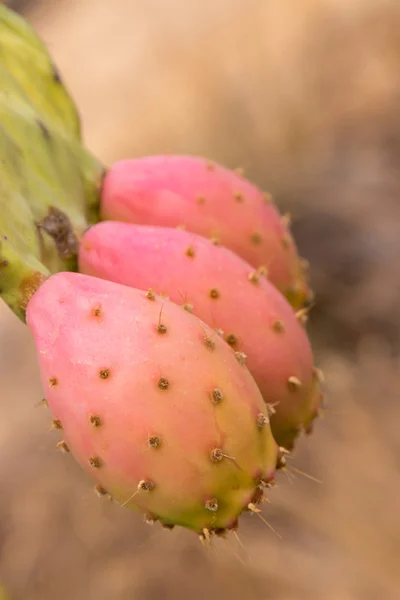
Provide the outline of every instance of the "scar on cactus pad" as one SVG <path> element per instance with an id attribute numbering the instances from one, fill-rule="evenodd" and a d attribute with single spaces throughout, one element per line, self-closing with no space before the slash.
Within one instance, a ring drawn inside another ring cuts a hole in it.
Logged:
<path id="1" fill-rule="evenodd" d="M 170 228 L 145 226 L 109 221 L 94 225 L 83 236 L 79 254 L 79 267 L 81 272 L 136 288 L 166 293 L 171 300 L 187 309 L 189 303 L 192 312 L 211 327 L 222 331 L 224 339 L 235 351 L 239 364 L 246 363 L 262 393 L 266 403 L 276 405 L 276 411 L 271 420 L 272 431 L 278 444 L 292 449 L 295 438 L 303 431 L 308 431 L 310 424 L 317 415 L 321 397 L 318 382 L 314 376 L 314 363 L 310 344 L 305 330 L 289 303 L 263 275 L 254 272 L 251 266 L 227 248 L 213 245 L 209 240 L 193 233 Z M 169 335 L 169 326 L 160 310 L 157 332 L 163 335 Z M 215 331 L 213 337 L 205 336 L 204 341 L 209 351 L 213 350 L 215 337 L 219 334 Z M 187 247 L 193 248 L 193 257 L 187 257 Z"/>
<path id="2" fill-rule="evenodd" d="M 35 339 L 43 384 L 53 417 L 62 423 L 64 440 L 73 455 L 95 481 L 118 501 L 168 525 L 181 525 L 197 532 L 223 530 L 236 527 L 237 519 L 253 500 L 260 486 L 273 480 L 278 457 L 278 448 L 268 424 L 268 410 L 248 369 L 237 362 L 234 351 L 208 326 L 173 303 L 157 296 L 149 302 L 146 292 L 80 274 L 60 273 L 47 280 L 32 298 L 27 311 L 27 321 Z M 159 336 L 154 329 L 161 307 L 168 326 L 168 336 Z M 100 323 L 91 318 L 93 307 L 101 305 L 103 318 Z M 216 344 L 211 353 L 204 343 L 205 335 Z M 142 481 L 155 484 L 145 490 Z M 98 375 L 105 370 L 110 374 L 104 379 Z M 260 415 L 265 415 L 265 421 L 260 428 Z M 56 378 L 57 386 L 50 384 Z"/>
<path id="3" fill-rule="evenodd" d="M 168 155 L 147 157 L 115 163 L 106 175 L 102 192 L 101 211 L 102 219 L 168 227 L 180 227 L 208 238 L 231 249 L 256 269 L 261 266 L 268 269 L 270 281 L 287 297 L 294 307 L 298 308 L 311 299 L 311 291 L 308 285 L 306 264 L 299 258 L 295 244 L 289 230 L 290 220 L 285 216 L 281 216 L 271 201 L 269 194 L 265 195 L 254 185 L 240 174 L 199 157 Z"/>

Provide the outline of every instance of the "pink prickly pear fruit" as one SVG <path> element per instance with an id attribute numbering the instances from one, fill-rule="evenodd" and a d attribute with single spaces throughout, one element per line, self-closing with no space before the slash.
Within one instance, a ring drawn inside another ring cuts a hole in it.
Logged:
<path id="1" fill-rule="evenodd" d="M 65 440 L 61 443 L 96 480 L 98 493 L 110 494 L 120 503 L 140 511 L 151 521 L 158 520 L 166 526 L 180 525 L 198 532 L 217 532 L 234 527 L 239 516 L 260 494 L 260 486 L 272 481 L 279 454 L 269 426 L 267 409 L 252 377 L 245 366 L 241 365 L 231 348 L 210 328 L 172 302 L 158 297 L 150 290 L 145 292 L 80 274 L 61 273 L 51 277 L 37 291 L 28 305 L 27 321 L 36 343 L 43 386 L 58 429 L 64 429 Z"/>
<path id="2" fill-rule="evenodd" d="M 272 431 L 279 445 L 291 449 L 295 439 L 302 430 L 307 430 L 318 412 L 320 397 L 310 344 L 306 333 L 289 303 L 260 271 L 256 271 L 246 262 L 226 248 L 213 245 L 209 240 L 195 234 L 175 229 L 135 225 L 110 221 L 97 224 L 88 230 L 82 238 L 79 254 L 79 268 L 83 273 L 141 289 L 151 288 L 192 312 L 207 324 L 222 332 L 227 343 L 236 351 L 244 353 L 247 357 L 247 364 L 267 404 L 275 406 L 275 413 L 271 418 Z"/>
<path id="3" fill-rule="evenodd" d="M 287 219 L 280 216 L 269 195 L 261 192 L 258 188 L 239 174 L 215 163 L 201 158 L 189 156 L 152 156 L 117 162 L 106 175 L 103 188 L 101 205 L 102 219 L 172 227 L 181 226 L 230 248 L 256 268 L 262 266 L 268 269 L 270 281 L 283 293 L 295 307 L 299 307 L 311 298 L 311 292 L 306 280 L 306 261 L 299 258 L 293 238 L 290 233 Z"/>

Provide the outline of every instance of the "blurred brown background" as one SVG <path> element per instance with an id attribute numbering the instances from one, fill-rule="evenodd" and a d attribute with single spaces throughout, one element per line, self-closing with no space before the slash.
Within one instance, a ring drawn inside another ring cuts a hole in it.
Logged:
<path id="1" fill-rule="evenodd" d="M 34 406 L 42 396 L 32 342 L 25 328 L 0 305 L 0 412 L 0 577 L 13 600 L 177 600 L 181 598 L 217 600 L 398 600 L 400 596 L 400 521 L 398 505 L 400 494 L 400 314 L 400 184 L 398 163 L 400 147 L 400 2 L 396 0 L 34 0 L 9 3 L 24 11 L 49 46 L 81 110 L 87 144 L 104 161 L 159 152 L 200 153 L 232 167 L 243 166 L 248 176 L 273 193 L 279 206 L 295 216 L 294 231 L 303 255 L 310 259 L 317 300 L 309 328 L 319 365 L 325 370 L 328 408 L 311 439 L 302 439 L 291 464 L 323 481 L 319 484 L 294 473 L 282 478 L 263 514 L 283 538 L 279 539 L 256 516 L 244 518 L 239 533 L 244 550 L 234 538 L 206 552 L 192 534 L 142 525 L 140 518 L 93 496 L 90 483 L 70 457 L 57 454 L 47 411 Z"/>

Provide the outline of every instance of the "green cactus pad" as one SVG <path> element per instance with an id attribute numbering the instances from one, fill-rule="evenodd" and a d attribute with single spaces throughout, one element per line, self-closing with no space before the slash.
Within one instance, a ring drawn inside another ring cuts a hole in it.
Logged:
<path id="1" fill-rule="evenodd" d="M 38 113 L 69 136 L 73 135 L 78 139 L 80 132 L 80 125 L 79 116 L 75 106 L 66 89 L 62 84 L 60 75 L 49 54 L 34 30 L 18 15 L 4 6 L 0 6 L 0 64 L 11 73 L 22 94 Z"/>
<path id="2" fill-rule="evenodd" d="M 100 163 L 81 146 L 79 118 L 75 107 L 47 51 L 35 33 L 23 19 L 0 4 L 0 296 L 20 318 L 24 319 L 27 302 L 43 280 L 57 271 L 76 270 L 76 256 L 80 237 L 87 227 L 98 220 L 99 197 L 104 169 Z"/>

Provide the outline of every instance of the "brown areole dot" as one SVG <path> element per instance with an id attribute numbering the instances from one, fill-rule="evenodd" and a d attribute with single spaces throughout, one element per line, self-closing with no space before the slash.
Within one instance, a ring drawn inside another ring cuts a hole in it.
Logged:
<path id="1" fill-rule="evenodd" d="M 209 544 L 211 541 L 211 533 L 213 533 L 213 531 L 206 528 L 203 528 L 202 532 L 199 535 L 199 536 L 201 543 L 205 544 Z"/>
<path id="2" fill-rule="evenodd" d="M 250 239 L 251 243 L 255 245 L 259 245 L 261 244 L 263 240 L 261 234 L 257 232 L 253 232 L 250 237 Z"/>
<path id="3" fill-rule="evenodd" d="M 256 271 L 252 271 L 254 272 L 249 273 L 248 278 L 249 281 L 254 284 L 259 284 L 259 277 L 257 272 Z"/>
<path id="4" fill-rule="evenodd" d="M 267 416 L 262 413 L 259 413 L 256 418 L 256 423 L 258 428 L 262 429 L 263 427 L 269 423 L 269 420 Z"/>
<path id="5" fill-rule="evenodd" d="M 301 386 L 301 382 L 298 377 L 292 376 L 288 378 L 288 386 L 291 391 L 297 391 Z"/>
<path id="6" fill-rule="evenodd" d="M 220 293 L 218 289 L 214 288 L 212 288 L 211 290 L 210 288 L 209 294 L 210 298 L 214 299 L 218 299 L 220 297 Z"/>
<path id="7" fill-rule="evenodd" d="M 223 527 L 213 529 L 213 533 L 217 536 L 221 538 L 226 538 L 226 537 L 229 533 L 230 530 L 237 529 L 237 520 L 234 525 L 231 525 L 227 528 L 221 528 Z"/>
<path id="8" fill-rule="evenodd" d="M 277 459 L 276 469 L 279 470 L 285 468 L 287 464 L 286 455 L 290 454 L 289 453 L 285 448 L 281 447 L 279 447 L 279 449 Z"/>
<path id="9" fill-rule="evenodd" d="M 55 387 L 58 383 L 58 379 L 55 377 L 50 377 L 49 380 L 49 386 L 51 387 Z"/>
<path id="10" fill-rule="evenodd" d="M 299 323 L 299 324 L 304 326 L 307 322 L 308 321 L 308 317 L 309 309 L 308 308 L 304 308 L 299 310 L 295 313 L 296 318 Z"/>
<path id="11" fill-rule="evenodd" d="M 100 416 L 96 415 L 90 415 L 89 419 L 92 426 L 96 428 L 101 426 L 102 424 L 102 422 Z"/>
<path id="12" fill-rule="evenodd" d="M 261 511 L 253 502 L 249 502 L 247 506 L 247 510 L 253 513 L 260 513 Z"/>
<path id="13" fill-rule="evenodd" d="M 190 258 L 194 258 L 195 256 L 195 250 L 193 246 L 188 246 L 186 250 L 185 251 L 185 255 L 189 257 Z"/>
<path id="14" fill-rule="evenodd" d="M 209 500 L 208 499 L 205 503 L 205 506 L 206 510 L 210 511 L 215 512 L 218 510 L 218 503 L 217 499 L 213 498 Z"/>
<path id="15" fill-rule="evenodd" d="M 149 525 L 153 525 L 158 521 L 158 517 L 154 515 L 150 514 L 145 514 L 143 518 L 144 518 L 144 523 Z"/>
<path id="16" fill-rule="evenodd" d="M 211 338 L 207 336 L 204 337 L 204 342 L 207 349 L 211 350 L 215 350 L 216 346 L 216 345 L 215 341 Z"/>
<path id="17" fill-rule="evenodd" d="M 92 315 L 95 317 L 100 317 L 101 315 L 101 309 L 98 307 L 94 307 L 92 311 Z"/>
<path id="18" fill-rule="evenodd" d="M 164 378 L 165 377 L 160 377 L 158 381 L 158 385 L 159 389 L 163 390 L 167 390 L 169 387 L 169 383 L 168 379 Z"/>
<path id="19" fill-rule="evenodd" d="M 211 392 L 210 396 L 213 403 L 214 404 L 220 404 L 223 400 L 223 395 L 222 391 L 218 388 L 214 388 Z"/>
<path id="20" fill-rule="evenodd" d="M 242 193 L 238 192 L 235 192 L 234 194 L 234 198 L 236 202 L 241 203 L 244 201 L 244 197 Z"/>
<path id="21" fill-rule="evenodd" d="M 149 492 L 155 489 L 155 483 L 150 480 L 141 480 L 138 485 L 138 490 Z"/>
<path id="22" fill-rule="evenodd" d="M 104 464 L 102 460 L 99 456 L 91 456 L 88 461 L 90 466 L 95 469 L 101 468 L 103 465 Z"/>
<path id="23" fill-rule="evenodd" d="M 54 81 L 58 84 L 62 84 L 62 79 L 57 67 L 56 66 L 56 65 L 52 63 L 51 66 L 51 74 Z"/>
<path id="24" fill-rule="evenodd" d="M 201 205 L 205 203 L 205 197 L 201 195 L 200 195 L 196 197 L 196 203 L 200 205 Z"/>
<path id="25" fill-rule="evenodd" d="M 148 299 L 152 301 L 155 301 L 155 295 L 151 287 L 146 293 L 145 296 Z"/>
<path id="26" fill-rule="evenodd" d="M 163 335 L 167 333 L 167 327 L 163 323 L 159 323 L 157 326 L 157 333 Z"/>
<path id="27" fill-rule="evenodd" d="M 221 448 L 215 448 L 211 450 L 210 455 L 210 460 L 214 463 L 221 462 L 225 456 Z"/>
<path id="28" fill-rule="evenodd" d="M 285 331 L 285 327 L 283 321 L 278 319 L 272 323 L 272 329 L 278 333 L 282 333 Z"/>
<path id="29" fill-rule="evenodd" d="M 215 171 L 215 165 L 212 161 L 208 161 L 207 160 L 206 165 L 207 170 L 211 171 Z"/>
<path id="30" fill-rule="evenodd" d="M 99 375 L 101 379 L 107 379 L 110 375 L 110 370 L 108 369 L 102 369 L 99 371 Z"/>
<path id="31" fill-rule="evenodd" d="M 275 479 L 270 479 L 268 480 L 262 480 L 261 479 L 260 484 L 262 488 L 271 489 L 276 486 L 276 482 Z"/>
<path id="32" fill-rule="evenodd" d="M 58 419 L 54 419 L 52 422 L 52 429 L 55 429 L 62 430 L 63 428 L 61 421 Z"/>
<path id="33" fill-rule="evenodd" d="M 160 447 L 161 443 L 161 438 L 158 436 L 150 436 L 148 439 L 148 446 L 155 449 Z"/>
<path id="34" fill-rule="evenodd" d="M 235 352 L 235 356 L 240 365 L 243 366 L 245 365 L 245 362 L 247 358 L 247 356 L 245 353 L 241 352 Z"/>
<path id="35" fill-rule="evenodd" d="M 69 453 L 70 451 L 69 447 L 65 441 L 63 440 L 59 442 L 58 442 L 56 446 L 56 449 L 59 450 L 64 453 Z"/>
<path id="36" fill-rule="evenodd" d="M 97 484 L 94 488 L 94 490 L 97 496 L 100 497 L 104 497 L 104 496 L 108 495 L 108 493 L 106 489 L 102 486 L 99 484 Z"/>
<path id="37" fill-rule="evenodd" d="M 229 334 L 225 337 L 225 341 L 231 346 L 233 347 L 236 346 L 238 341 L 236 336 L 232 333 L 230 334 Z"/>
<path id="38" fill-rule="evenodd" d="M 219 328 L 213 330 L 217 333 L 218 336 L 223 337 L 224 335 L 224 331 L 221 329 L 217 329 Z"/>
<path id="39" fill-rule="evenodd" d="M 192 304 L 188 303 L 185 303 L 183 306 L 184 310 L 185 310 L 190 313 L 192 313 L 194 308 Z"/>

